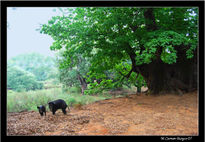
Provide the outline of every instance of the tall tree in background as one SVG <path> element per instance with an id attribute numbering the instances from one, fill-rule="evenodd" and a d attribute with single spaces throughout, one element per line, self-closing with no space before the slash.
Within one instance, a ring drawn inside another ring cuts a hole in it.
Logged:
<path id="1" fill-rule="evenodd" d="M 66 63 L 67 59 L 66 56 L 66 52 L 62 51 L 63 52 L 59 52 L 59 53 L 57 56 L 57 60 L 59 72 L 60 81 L 65 85 L 63 86 L 72 87 L 70 86 L 75 86 L 79 87 L 80 86 L 82 94 L 84 94 L 84 90 L 88 89 L 87 88 L 87 83 L 86 78 L 87 74 L 89 71 L 89 67 L 90 65 L 89 60 L 88 58 L 84 58 L 79 54 L 76 58 L 72 58 L 70 63 L 69 66 L 67 66 L 63 63 Z"/>
<path id="2" fill-rule="evenodd" d="M 55 41 L 51 47 L 51 50 L 58 50 L 62 48 L 66 49 L 65 53 L 66 61 L 62 63 L 62 67 L 70 66 L 72 58 L 76 58 L 79 54 L 85 57 L 91 57 L 91 62 L 90 72 L 102 72 L 106 70 L 112 69 L 118 64 L 127 60 L 131 61 L 131 69 L 126 75 L 122 76 L 129 78 L 132 72 L 142 75 L 146 82 L 151 94 L 165 93 L 170 92 L 187 92 L 197 88 L 197 57 L 198 29 L 197 25 L 198 19 L 198 9 L 190 7 L 186 8 L 108 8 L 70 8 L 66 9 L 71 13 L 55 17 L 48 21 L 48 24 L 43 25 L 41 29 L 41 33 L 50 35 Z"/>

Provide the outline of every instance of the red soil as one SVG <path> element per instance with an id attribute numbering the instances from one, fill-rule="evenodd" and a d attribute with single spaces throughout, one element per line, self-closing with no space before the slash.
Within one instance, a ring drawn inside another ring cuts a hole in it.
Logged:
<path id="1" fill-rule="evenodd" d="M 80 108 L 71 108 L 71 111 L 66 115 L 63 114 L 61 110 L 57 111 L 56 115 L 52 115 L 49 111 L 46 116 L 41 117 L 39 113 L 34 111 L 17 113 L 8 113 L 7 122 L 7 134 L 10 135 L 198 135 L 198 101 L 197 92 L 193 92 L 180 96 L 168 94 L 164 96 L 146 96 L 142 94 L 140 96 L 134 95 L 129 95 L 126 97 L 100 101 L 87 105 L 83 106 Z"/>

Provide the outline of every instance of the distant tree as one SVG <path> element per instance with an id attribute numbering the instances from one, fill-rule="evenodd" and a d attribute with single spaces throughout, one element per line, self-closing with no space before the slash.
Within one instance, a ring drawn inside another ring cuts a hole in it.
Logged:
<path id="1" fill-rule="evenodd" d="M 8 64 L 14 66 L 18 66 L 20 67 L 26 71 L 30 72 L 35 75 L 37 80 L 39 81 L 43 81 L 49 78 L 49 75 L 52 70 L 55 70 L 55 59 L 51 57 L 46 57 L 40 54 L 36 53 L 28 53 L 30 54 L 25 54 L 19 55 L 15 57 L 11 58 L 13 59 L 8 60 Z"/>
<path id="2" fill-rule="evenodd" d="M 7 88 L 9 88 L 16 91 L 24 91 L 22 90 L 26 91 L 31 90 L 42 89 L 43 85 L 42 83 L 38 82 L 33 74 L 29 72 L 25 71 L 22 69 L 16 66 L 12 67 L 14 66 L 8 66 L 7 69 Z"/>
<path id="3" fill-rule="evenodd" d="M 79 87 L 80 86 L 82 94 L 84 94 L 84 91 L 85 89 L 86 91 L 88 82 L 86 81 L 86 77 L 88 72 L 89 66 L 90 66 L 88 58 L 84 58 L 80 55 L 75 58 L 72 58 L 65 56 L 65 52 L 60 52 L 58 56 L 57 57 L 57 62 L 59 66 L 58 65 L 59 72 L 60 82 L 64 84 L 64 86 L 75 86 Z M 69 62 L 70 64 L 70 66 L 65 67 L 66 65 L 62 63 L 66 63 L 65 61 Z"/>

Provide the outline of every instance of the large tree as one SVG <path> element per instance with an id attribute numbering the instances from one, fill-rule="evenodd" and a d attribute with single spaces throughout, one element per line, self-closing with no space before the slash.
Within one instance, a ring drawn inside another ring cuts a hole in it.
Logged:
<path id="1" fill-rule="evenodd" d="M 151 93 L 154 94 L 170 92 L 186 92 L 197 88 L 197 79 L 197 55 L 198 29 L 197 25 L 198 15 L 198 9 L 189 7 L 185 8 L 113 8 L 92 8 L 94 7 L 86 8 L 81 7 L 77 8 L 69 8 L 64 10 L 65 14 L 62 16 L 53 17 L 48 23 L 42 26 L 41 33 L 50 35 L 55 41 L 51 47 L 52 50 L 58 50 L 62 48 L 66 49 L 65 55 L 67 59 L 63 65 L 69 66 L 71 62 L 71 59 L 76 58 L 80 54 L 84 57 L 91 57 L 91 64 L 90 71 L 97 72 L 102 72 L 113 68 L 118 64 L 127 61 L 131 61 L 131 68 L 126 75 L 122 76 L 124 78 L 129 78 L 132 72 L 142 75 Z"/>

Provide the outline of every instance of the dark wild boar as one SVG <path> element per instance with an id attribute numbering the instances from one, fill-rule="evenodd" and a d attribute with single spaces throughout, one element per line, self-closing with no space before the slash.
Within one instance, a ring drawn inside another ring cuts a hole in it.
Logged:
<path id="1" fill-rule="evenodd" d="M 59 100 L 55 100 L 48 103 L 50 111 L 53 113 L 53 116 L 58 109 L 62 109 L 62 111 L 65 115 L 66 113 L 66 111 L 67 105 L 65 101 L 61 99 L 57 99 Z"/>
<path id="2" fill-rule="evenodd" d="M 41 105 L 36 107 L 38 108 L 38 109 L 41 116 L 43 116 L 43 114 L 44 112 L 46 117 L 46 110 L 45 106 Z"/>

